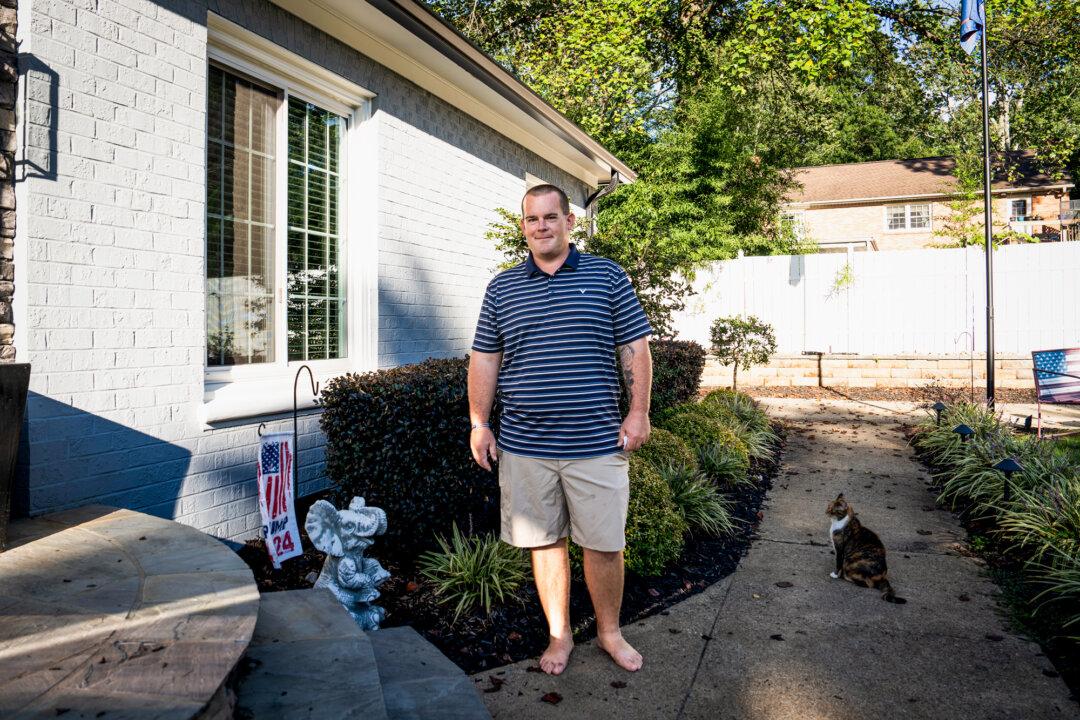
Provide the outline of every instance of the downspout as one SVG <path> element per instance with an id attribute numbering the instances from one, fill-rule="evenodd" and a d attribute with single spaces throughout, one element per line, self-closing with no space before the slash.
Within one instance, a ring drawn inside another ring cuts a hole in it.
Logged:
<path id="1" fill-rule="evenodd" d="M 600 184 L 597 190 L 592 193 L 585 201 L 584 206 L 588 223 L 586 228 L 588 237 L 592 238 L 596 229 L 596 203 L 599 199 L 612 192 L 620 185 L 625 183 L 625 181 L 617 170 L 613 170 L 609 182 Z"/>

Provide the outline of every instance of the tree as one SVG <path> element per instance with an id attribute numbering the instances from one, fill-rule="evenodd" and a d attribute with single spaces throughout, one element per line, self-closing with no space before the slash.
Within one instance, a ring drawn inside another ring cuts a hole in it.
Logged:
<path id="1" fill-rule="evenodd" d="M 733 388 L 737 390 L 737 373 L 739 369 L 749 370 L 752 365 L 766 363 L 776 350 L 776 342 L 772 327 L 755 316 L 716 318 L 711 329 L 712 351 L 722 365 L 733 365 Z"/>

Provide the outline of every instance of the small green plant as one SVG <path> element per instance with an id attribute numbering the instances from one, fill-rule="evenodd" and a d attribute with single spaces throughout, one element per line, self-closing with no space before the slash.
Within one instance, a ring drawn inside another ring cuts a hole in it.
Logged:
<path id="1" fill-rule="evenodd" d="M 730 491 L 739 488 L 754 486 L 754 482 L 748 475 L 748 462 L 745 457 L 732 452 L 720 444 L 714 444 L 698 449 L 698 464 L 703 474 L 722 489 Z"/>
<path id="2" fill-rule="evenodd" d="M 654 468 L 658 469 L 664 464 L 674 462 L 687 466 L 696 471 L 697 467 L 696 456 L 684 441 L 662 428 L 653 428 L 648 441 L 640 448 L 634 454 L 650 463 Z"/>
<path id="3" fill-rule="evenodd" d="M 754 316 L 717 318 L 711 328 L 712 351 L 722 365 L 733 365 L 733 388 L 737 388 L 737 374 L 739 369 L 749 370 L 752 365 L 766 363 L 776 351 L 777 346 L 772 326 Z"/>
<path id="4" fill-rule="evenodd" d="M 682 463 L 668 462 L 659 467 L 659 473 L 672 490 L 674 504 L 686 522 L 691 533 L 715 537 L 732 535 L 738 526 L 732 514 L 732 504 L 707 477 Z"/>
<path id="5" fill-rule="evenodd" d="M 697 453 L 704 447 L 720 445 L 739 457 L 745 465 L 749 460 L 749 454 L 746 446 L 738 437 L 733 430 L 724 423 L 706 415 L 692 411 L 684 411 L 663 420 L 662 427 L 681 439 Z"/>
<path id="6" fill-rule="evenodd" d="M 671 488 L 651 465 L 642 458 L 631 455 L 629 471 L 630 493 L 626 530 L 625 564 L 627 569 L 641 576 L 651 576 L 660 574 L 666 565 L 675 560 L 682 552 L 687 525 L 675 504 Z"/>
<path id="7" fill-rule="evenodd" d="M 440 603 L 455 605 L 453 620 L 455 624 L 461 615 L 479 605 L 484 608 L 485 613 L 490 613 L 494 601 L 503 602 L 514 595 L 528 577 L 530 565 L 522 550 L 505 543 L 493 534 L 486 534 L 469 537 L 463 537 L 455 522 L 450 540 L 438 535 L 439 551 L 429 551 L 420 557 L 420 573 L 433 583 Z"/>
<path id="8" fill-rule="evenodd" d="M 708 405 L 717 404 L 728 408 L 743 422 L 749 425 L 756 430 L 770 430 L 771 426 L 768 416 L 760 407 L 756 401 L 748 395 L 731 389 L 722 388 L 712 391 L 701 400 L 701 405 Z"/>
<path id="9" fill-rule="evenodd" d="M 854 269 L 850 262 L 846 262 L 837 272 L 834 278 L 829 294 L 830 298 L 839 294 L 839 293 L 849 289 L 854 286 L 856 278 L 855 277 Z"/>

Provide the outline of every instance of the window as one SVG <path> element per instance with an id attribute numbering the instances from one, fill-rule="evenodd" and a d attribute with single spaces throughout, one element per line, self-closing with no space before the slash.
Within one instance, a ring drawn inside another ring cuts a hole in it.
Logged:
<path id="1" fill-rule="evenodd" d="M 377 186 L 378 123 L 368 122 L 373 94 L 344 78 L 210 12 L 208 17 L 206 219 L 206 367 L 201 418 L 208 424 L 284 411 L 293 407 L 292 380 L 299 364 L 309 364 L 320 383 L 343 373 L 373 370 L 377 364 L 378 315 Z"/>
<path id="2" fill-rule="evenodd" d="M 886 230 L 919 230 L 931 228 L 931 204 L 909 204 L 907 205 L 886 206 Z"/>
<path id="3" fill-rule="evenodd" d="M 1028 199 L 1010 200 L 1010 222 L 1027 220 L 1028 212 Z"/>
<path id="4" fill-rule="evenodd" d="M 314 103 L 260 83 L 218 65 L 210 65 L 208 80 L 207 240 L 207 367 L 276 362 L 279 356 L 278 336 L 286 336 L 289 362 L 345 358 L 345 288 L 342 278 L 343 247 L 340 211 L 343 186 L 341 162 L 347 119 Z M 284 196 L 275 180 L 282 168 L 277 155 L 278 114 L 287 111 L 285 152 L 287 166 Z M 279 204 L 287 207 L 285 273 L 282 278 L 276 259 L 279 234 L 275 221 Z M 284 288 L 285 316 L 274 308 L 279 286 Z"/>
<path id="5" fill-rule="evenodd" d="M 274 211 L 275 115 L 280 102 L 276 92 L 211 66 L 208 81 L 208 103 L 206 244 L 207 260 L 207 365 L 214 366 L 272 362 L 276 358 L 274 345 L 276 277 L 274 258 Z"/>
<path id="6" fill-rule="evenodd" d="M 792 212 L 782 212 L 780 218 L 782 231 L 790 231 L 795 238 L 801 241 L 805 239 L 806 233 L 805 212 Z"/>

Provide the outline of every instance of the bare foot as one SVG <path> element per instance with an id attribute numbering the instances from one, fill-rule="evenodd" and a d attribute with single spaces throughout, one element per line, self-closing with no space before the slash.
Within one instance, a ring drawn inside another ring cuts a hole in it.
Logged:
<path id="1" fill-rule="evenodd" d="M 620 633 L 613 636 L 603 637 L 598 637 L 597 642 L 600 648 L 609 654 L 617 665 L 629 671 L 634 672 L 640 669 L 643 663 L 643 658 L 634 648 L 627 643 Z"/>
<path id="2" fill-rule="evenodd" d="M 573 649 L 573 642 L 571 638 L 561 639 L 551 638 L 548 647 L 540 658 L 540 667 L 545 673 L 553 675 L 559 675 L 564 671 L 567 665 L 569 657 Z"/>

